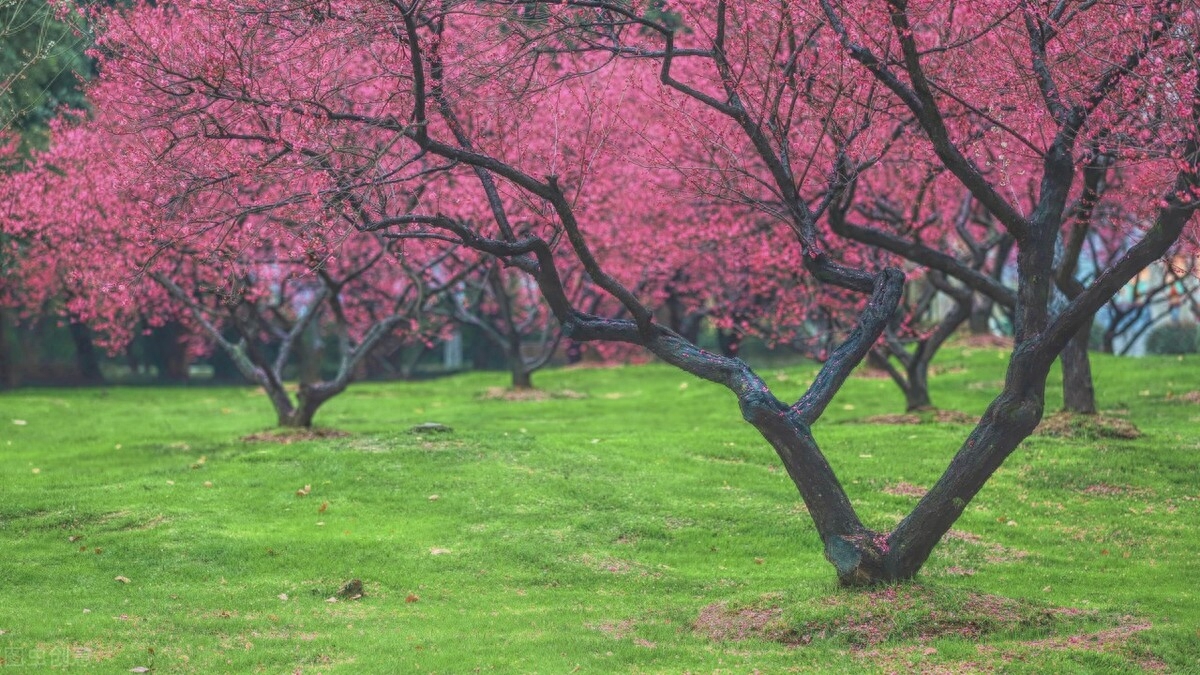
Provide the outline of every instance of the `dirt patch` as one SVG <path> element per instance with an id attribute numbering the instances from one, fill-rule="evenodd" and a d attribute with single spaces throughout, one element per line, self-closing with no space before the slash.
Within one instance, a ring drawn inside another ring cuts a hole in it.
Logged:
<path id="1" fill-rule="evenodd" d="M 1195 404 L 1200 402 L 1200 391 L 1193 390 L 1179 395 L 1174 395 L 1168 391 L 1166 398 L 1169 400 L 1176 400 Z"/>
<path id="2" fill-rule="evenodd" d="M 961 411 L 953 410 L 933 409 L 918 413 L 890 414 L 872 416 L 854 421 L 858 423 L 888 425 L 913 425 L 931 422 L 947 424 L 975 424 L 977 418 Z"/>
<path id="3" fill-rule="evenodd" d="M 937 409 L 933 415 L 933 421 L 938 423 L 955 424 L 975 424 L 978 420 L 978 418 L 963 412 L 955 410 L 949 410 Z"/>
<path id="4" fill-rule="evenodd" d="M 596 624 L 585 624 L 585 627 L 598 631 L 614 639 L 622 639 L 629 636 L 633 633 L 635 626 L 635 621 L 628 619 L 618 622 L 610 621 L 606 621 Z"/>
<path id="5" fill-rule="evenodd" d="M 285 444 L 289 444 L 294 442 L 346 437 L 351 436 L 349 432 L 333 429 L 321 428 L 299 429 L 287 429 L 281 428 L 255 433 L 244 436 L 240 439 L 245 442 L 267 442 Z"/>
<path id="6" fill-rule="evenodd" d="M 982 548 L 983 561 L 990 564 L 1006 563 L 1018 561 L 1028 557 L 1029 553 L 1022 550 L 1009 548 L 997 543 L 984 541 L 982 537 L 973 533 L 952 529 L 944 535 L 943 540 L 951 542 L 962 542 L 975 547 Z M 952 550 L 945 550 L 941 553 L 954 557 Z M 967 552 L 967 558 L 974 558 L 974 554 Z"/>
<path id="7" fill-rule="evenodd" d="M 977 544 L 982 544 L 982 537 L 973 533 L 951 529 L 945 534 L 943 538 L 949 540 L 954 540 Z"/>
<path id="8" fill-rule="evenodd" d="M 1097 483 L 1080 490 L 1082 494 L 1093 496 L 1115 497 L 1126 496 L 1153 496 L 1153 491 L 1145 488 L 1136 488 L 1129 486 L 1121 486 L 1102 483 Z"/>
<path id="9" fill-rule="evenodd" d="M 1143 435 L 1134 424 L 1122 418 L 1104 414 L 1084 415 L 1062 411 L 1053 414 L 1043 419 L 1034 433 L 1038 435 L 1077 439 L 1089 439 L 1108 438 L 1131 439 L 1139 438 Z"/>
<path id="10" fill-rule="evenodd" d="M 848 599 L 846 613 L 823 621 L 809 621 L 791 633 L 793 640 L 802 645 L 814 640 L 833 639 L 848 642 L 852 651 L 869 650 L 885 642 L 900 640 L 914 640 L 922 643 L 946 637 L 973 639 L 992 633 L 1007 633 L 1021 629 L 1048 626 L 1061 619 L 1058 609 L 1041 607 L 1027 602 L 981 593 L 950 593 L 916 585 L 880 588 Z"/>
<path id="11" fill-rule="evenodd" d="M 654 570 L 639 562 L 612 557 L 596 557 L 589 554 L 585 554 L 571 560 L 578 562 L 594 572 L 618 575 L 625 575 L 634 574 L 641 577 L 661 578 L 661 572 Z"/>
<path id="12" fill-rule="evenodd" d="M 927 644 L 910 645 L 894 648 L 876 648 L 851 652 L 859 661 L 867 661 L 886 672 L 906 672 L 927 675 L 956 675 L 960 673 L 983 673 L 1006 672 L 1005 664 L 1025 661 L 1040 652 L 1071 650 L 1121 654 L 1131 660 L 1141 672 L 1167 672 L 1169 668 L 1166 663 L 1153 657 L 1140 657 L 1130 654 L 1127 648 L 1130 639 L 1139 632 L 1149 629 L 1152 624 L 1125 616 L 1118 626 L 1093 633 L 1082 633 L 1009 643 L 1002 646 L 979 644 L 975 648 L 982 658 L 978 661 L 968 659 L 934 662 L 939 650 Z M 1078 611 L 1063 608 L 1067 613 Z"/>
<path id="13" fill-rule="evenodd" d="M 586 394 L 570 390 L 549 391 L 538 389 L 516 389 L 500 387 L 490 387 L 479 397 L 484 400 L 527 401 L 543 401 L 553 399 L 580 399 L 587 398 Z"/>
<path id="14" fill-rule="evenodd" d="M 916 485 L 903 481 L 887 487 L 882 490 L 886 493 L 897 496 L 921 498 L 927 493 L 926 489 Z"/>
<path id="15" fill-rule="evenodd" d="M 856 421 L 859 423 L 889 425 L 916 425 L 922 422 L 921 418 L 915 414 L 907 413 L 909 414 L 889 414 L 872 416 Z"/>
<path id="16" fill-rule="evenodd" d="M 755 607 L 730 608 L 724 601 L 704 607 L 693 625 L 693 630 L 715 641 L 739 641 L 754 638 L 788 642 L 787 637 L 791 632 L 781 622 L 782 610 L 776 607 L 761 608 Z"/>

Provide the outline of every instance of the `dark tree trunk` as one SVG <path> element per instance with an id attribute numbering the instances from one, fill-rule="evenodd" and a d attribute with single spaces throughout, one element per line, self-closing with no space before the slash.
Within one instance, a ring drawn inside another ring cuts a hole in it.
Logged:
<path id="1" fill-rule="evenodd" d="M 0 389 L 6 389 L 13 388 L 17 385 L 18 379 L 15 362 L 12 356 L 12 346 L 8 338 L 9 317 L 4 308 L 0 308 Z"/>
<path id="2" fill-rule="evenodd" d="M 183 325 L 176 321 L 171 321 L 154 330 L 150 337 L 153 361 L 157 367 L 159 379 L 173 383 L 183 383 L 189 379 L 189 368 L 190 362 L 184 340 L 186 336 Z"/>
<path id="3" fill-rule="evenodd" d="M 528 390 L 533 388 L 532 379 L 532 373 L 521 365 L 515 365 L 512 369 L 512 388 L 516 390 Z"/>
<path id="4" fill-rule="evenodd" d="M 929 392 L 926 374 L 927 364 L 922 363 L 919 368 L 910 369 L 908 375 L 909 386 L 905 390 L 906 412 L 911 412 L 923 410 L 931 410 L 933 406 Z"/>
<path id="5" fill-rule="evenodd" d="M 567 340 L 564 348 L 564 352 L 568 365 L 574 365 L 579 363 L 583 360 L 582 347 L 581 343 L 573 340 Z"/>
<path id="6" fill-rule="evenodd" d="M 1087 348 L 1090 335 L 1090 321 L 1085 326 L 1080 328 L 1062 352 L 1060 358 L 1063 380 L 1064 411 L 1080 414 L 1095 414 L 1097 410 L 1094 387 Z"/>
<path id="7" fill-rule="evenodd" d="M 270 387 L 267 393 L 276 410 L 278 425 L 285 428 L 311 428 L 316 412 L 324 403 L 344 390 L 347 385 L 330 382 L 300 384 L 294 403 L 280 382 L 277 387 Z"/>
<path id="8" fill-rule="evenodd" d="M 298 378 L 301 383 L 312 383 L 321 381 L 324 352 L 324 346 L 315 328 L 310 327 L 297 346 L 296 351 L 298 359 Z M 360 379 L 365 379 L 365 372 L 355 373 Z M 365 371 L 366 365 L 365 360 L 360 366 Z"/>
<path id="9" fill-rule="evenodd" d="M 76 360 L 79 377 L 85 382 L 95 384 L 103 382 L 103 376 L 100 369 L 98 353 L 92 340 L 90 329 L 83 323 L 72 320 L 69 323 L 69 332 L 76 351 Z"/>
<path id="10" fill-rule="evenodd" d="M 1106 329 L 1102 334 L 1101 345 L 1101 352 L 1107 354 L 1115 354 L 1115 340 L 1116 336 L 1115 332 L 1110 329 Z"/>
<path id="11" fill-rule="evenodd" d="M 740 347 L 743 337 L 742 333 L 734 329 L 729 330 L 717 329 L 717 338 L 719 349 L 722 355 L 728 357 L 737 357 L 740 352 Z"/>
<path id="12" fill-rule="evenodd" d="M 968 329 L 972 335 L 990 335 L 991 331 L 990 326 L 990 320 L 992 315 L 994 302 L 989 298 L 981 296 L 977 300 L 970 314 Z"/>

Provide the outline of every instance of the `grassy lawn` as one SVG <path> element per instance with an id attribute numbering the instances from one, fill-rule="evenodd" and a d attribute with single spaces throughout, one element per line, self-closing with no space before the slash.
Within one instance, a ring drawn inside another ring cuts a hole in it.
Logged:
<path id="1" fill-rule="evenodd" d="M 1198 359 L 1118 359 L 1094 358 L 1101 408 L 1138 425 L 1141 439 L 1037 436 L 1023 444 L 973 503 L 924 569 L 920 582 L 866 593 L 839 590 L 800 500 L 769 447 L 743 422 L 729 393 L 663 366 L 561 370 L 540 374 L 537 383 L 555 396 L 504 401 L 486 393 L 506 382 L 503 374 L 473 374 L 431 382 L 357 385 L 317 414 L 319 424 L 348 434 L 290 442 L 244 439 L 271 424 L 269 403 L 252 389 L 150 388 L 26 390 L 0 395 L 0 654 L 4 667 L 92 669 L 101 672 L 450 673 L 1109 672 L 1200 672 L 1200 456 Z M 971 427 L 960 423 L 882 424 L 867 418 L 902 410 L 903 399 L 889 381 L 855 377 L 831 407 L 815 432 L 868 525 L 887 530 L 934 480 Z M 1000 350 L 958 348 L 941 358 L 933 382 L 935 403 L 978 416 L 999 384 L 1006 361 Z M 768 371 L 780 394 L 798 393 L 813 366 Z M 418 434 L 408 428 L 428 420 L 450 425 L 453 432 Z M 343 583 L 361 579 L 362 598 L 338 597 Z"/>

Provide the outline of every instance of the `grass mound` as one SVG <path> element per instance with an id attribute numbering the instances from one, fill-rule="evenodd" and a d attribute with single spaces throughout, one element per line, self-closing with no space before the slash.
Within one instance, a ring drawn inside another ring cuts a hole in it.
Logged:
<path id="1" fill-rule="evenodd" d="M 245 435 L 240 438 L 245 442 L 258 442 L 288 444 L 297 442 L 346 437 L 350 436 L 350 432 L 326 428 L 277 428 Z"/>
<path id="2" fill-rule="evenodd" d="M 865 592 L 839 594 L 813 606 L 785 610 L 777 605 L 734 606 L 722 601 L 704 607 L 691 628 L 711 640 L 722 642 L 761 639 L 792 645 L 809 645 L 815 642 L 831 643 L 857 651 L 885 644 L 902 647 L 913 642 L 924 644 L 941 639 L 1044 639 L 1050 634 L 1096 635 L 1095 643 L 1110 641 L 1123 629 L 1126 636 L 1134 633 L 1128 627 L 1149 628 L 1148 623 L 1130 618 L 1101 618 L 1097 612 L 1067 607 L 1055 607 L 1036 602 L 952 588 L 915 584 L 902 584 Z"/>
<path id="3" fill-rule="evenodd" d="M 1090 440 L 1103 438 L 1136 439 L 1142 437 L 1142 432 L 1131 422 L 1122 418 L 1106 414 L 1084 415 L 1061 411 L 1045 417 L 1036 430 L 1035 434 L 1064 438 Z"/>
<path id="4" fill-rule="evenodd" d="M 948 409 L 929 409 L 901 414 L 893 414 L 875 415 L 856 421 L 856 423 L 867 424 L 894 425 L 914 425 L 926 423 L 951 424 L 973 424 L 977 421 L 977 417 L 960 411 Z"/>

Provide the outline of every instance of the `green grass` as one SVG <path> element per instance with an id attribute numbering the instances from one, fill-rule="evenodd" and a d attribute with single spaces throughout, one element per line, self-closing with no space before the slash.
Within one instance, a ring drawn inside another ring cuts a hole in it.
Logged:
<path id="1" fill-rule="evenodd" d="M 250 389 L 135 388 L 21 391 L 0 395 L 0 652 L 5 667 L 168 672 L 522 673 L 843 672 L 1199 672 L 1200 444 L 1195 433 L 1200 407 L 1181 396 L 1200 387 L 1200 370 L 1193 358 L 1095 359 L 1101 407 L 1132 420 L 1146 435 L 1139 439 L 1034 437 L 1020 447 L 973 503 L 914 584 L 865 593 L 840 590 L 795 490 L 767 445 L 741 419 L 731 394 L 664 366 L 563 370 L 540 374 L 539 386 L 580 395 L 521 401 L 490 400 L 483 393 L 504 383 L 504 374 L 474 374 L 432 382 L 357 385 L 318 414 L 318 423 L 350 435 L 289 443 L 243 441 L 272 423 L 268 402 Z M 902 397 L 887 380 L 853 378 L 815 431 L 868 525 L 886 530 L 916 502 L 903 488 L 931 485 L 967 433 L 962 424 L 880 425 L 860 421 L 902 409 Z M 978 415 L 995 392 L 1007 361 L 999 350 L 947 350 L 933 379 L 935 404 Z M 812 365 L 767 372 L 780 395 L 798 395 Z M 366 597 L 328 601 L 350 579 L 362 579 Z M 425 420 L 451 425 L 452 433 L 416 435 L 406 429 Z"/>

